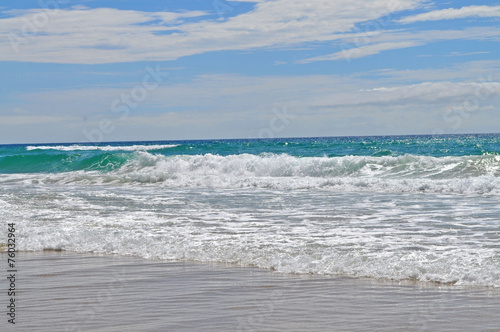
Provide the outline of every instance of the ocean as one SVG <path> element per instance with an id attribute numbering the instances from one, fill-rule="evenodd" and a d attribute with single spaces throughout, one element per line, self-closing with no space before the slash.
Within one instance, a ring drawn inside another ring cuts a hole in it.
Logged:
<path id="1" fill-rule="evenodd" d="M 500 134 L 477 135 L 350 137 L 132 142 L 0 145 L 0 218 L 3 223 L 16 222 L 17 249 L 21 251 L 60 250 L 79 253 L 100 253 L 180 262 L 227 263 L 234 266 L 258 268 L 286 274 L 320 275 L 431 283 L 459 286 L 500 287 Z M 0 244 L 8 237 L 4 226 L 0 231 Z"/>

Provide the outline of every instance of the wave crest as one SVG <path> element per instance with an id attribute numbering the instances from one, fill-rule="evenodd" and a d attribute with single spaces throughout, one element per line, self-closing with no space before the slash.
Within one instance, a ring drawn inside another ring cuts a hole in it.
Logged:
<path id="1" fill-rule="evenodd" d="M 174 144 L 166 144 L 162 145 L 142 145 L 120 146 L 110 146 L 112 145 L 104 146 L 78 145 L 72 145 L 68 146 L 64 145 L 54 146 L 49 145 L 45 146 L 27 146 L 26 149 L 27 151 L 38 150 L 48 150 L 71 151 L 93 151 L 97 150 L 102 151 L 140 151 L 159 150 L 168 148 L 172 148 L 178 146 Z"/>
<path id="2" fill-rule="evenodd" d="M 123 155 L 115 161 L 108 156 L 104 166 L 96 160 L 92 166 L 78 171 L 50 174 L 43 174 L 20 177 L 19 181 L 31 181 L 56 183 L 113 184 L 132 185 L 137 184 L 179 187 L 245 188 L 250 187 L 290 190 L 297 189 L 315 189 L 341 191 L 414 192 L 488 194 L 500 195 L 500 156 L 490 155 L 481 156 L 441 157 L 417 156 L 413 155 L 373 157 L 368 156 L 320 157 L 296 157 L 285 154 L 280 155 L 267 153 L 259 155 L 244 154 L 223 156 L 210 154 L 200 155 L 180 155 L 168 156 L 141 151 L 137 151 L 130 155 Z M 117 162 L 114 166 L 109 164 Z"/>

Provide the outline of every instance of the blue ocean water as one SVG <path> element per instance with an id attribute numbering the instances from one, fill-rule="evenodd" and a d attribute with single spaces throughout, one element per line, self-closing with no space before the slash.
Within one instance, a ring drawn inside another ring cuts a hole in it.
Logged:
<path id="1" fill-rule="evenodd" d="M 500 134 L 484 135 L 359 137 L 184 141 L 9 145 L 0 146 L 0 201 L 1 221 L 18 223 L 21 250 L 61 249 L 82 252 L 98 252 L 173 260 L 193 260 L 203 262 L 224 262 L 264 268 L 286 273 L 307 273 L 439 282 L 460 285 L 500 287 L 500 179 Z M 7 238 L 2 228 L 0 238 Z"/>

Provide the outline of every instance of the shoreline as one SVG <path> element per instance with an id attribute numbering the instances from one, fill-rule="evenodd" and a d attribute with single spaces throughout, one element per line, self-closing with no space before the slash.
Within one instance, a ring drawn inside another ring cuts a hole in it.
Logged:
<path id="1" fill-rule="evenodd" d="M 146 262 L 153 262 L 167 264 L 175 264 L 198 265 L 215 268 L 230 269 L 247 269 L 259 271 L 263 273 L 269 273 L 277 276 L 297 278 L 315 278 L 338 279 L 371 283 L 381 285 L 404 286 L 412 286 L 422 288 L 433 288 L 469 291 L 486 291 L 500 294 L 500 287 L 471 285 L 457 285 L 456 282 L 424 281 L 416 279 L 401 279 L 401 280 L 385 278 L 378 278 L 367 276 L 357 276 L 329 274 L 301 273 L 292 273 L 280 272 L 273 269 L 269 269 L 251 265 L 241 265 L 237 263 L 211 262 L 204 262 L 192 260 L 168 260 L 155 258 L 151 259 L 145 258 L 138 256 L 90 252 L 84 253 L 62 249 L 43 249 L 45 250 L 25 251 L 19 251 L 16 253 L 26 254 L 49 253 L 58 253 L 72 255 L 87 255 L 96 257 L 119 258 L 138 260 Z M 0 251 L 0 255 L 4 252 Z"/>
<path id="2" fill-rule="evenodd" d="M 428 330 L 451 331 L 461 330 L 474 331 L 500 331 L 500 318 L 497 311 L 500 306 L 500 290 L 463 288 L 457 286 L 414 284 L 369 279 L 318 275 L 287 275 L 257 268 L 189 262 L 170 262 L 115 255 L 85 254 L 62 251 L 42 251 L 38 252 L 17 252 L 18 269 L 15 331 L 140 331 L 325 331 L 329 330 L 342 331 L 368 330 L 375 331 L 424 331 Z M 4 313 L 0 326 L 9 327 Z M 3 304 L 8 300 L 5 293 L 0 299 Z M 6 252 L 0 254 L 6 263 Z"/>

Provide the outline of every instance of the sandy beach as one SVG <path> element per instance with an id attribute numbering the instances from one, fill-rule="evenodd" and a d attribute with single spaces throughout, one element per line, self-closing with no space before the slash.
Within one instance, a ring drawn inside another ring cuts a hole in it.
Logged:
<path id="1" fill-rule="evenodd" d="M 66 252 L 45 251 L 41 252 L 20 252 L 17 256 L 18 261 L 16 325 L 8 324 L 5 315 L 0 325 L 4 331 L 369 331 L 500 331 L 500 291 L 493 288 L 463 288 L 454 286 L 406 282 L 400 283 L 368 279 L 322 276 L 282 274 L 256 268 L 182 262 L 170 262 L 121 256 L 81 254 Z M 6 281 L 3 277 L 2 289 L 6 289 Z M 2 261 L 6 261 L 6 254 L 1 253 Z M 4 293 L 3 302 L 8 300 Z"/>

